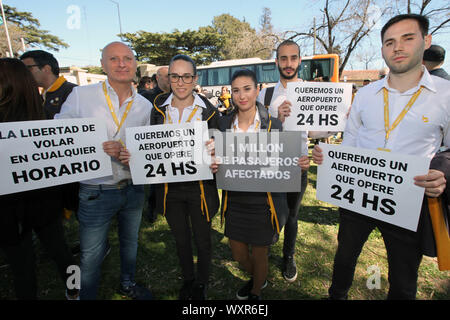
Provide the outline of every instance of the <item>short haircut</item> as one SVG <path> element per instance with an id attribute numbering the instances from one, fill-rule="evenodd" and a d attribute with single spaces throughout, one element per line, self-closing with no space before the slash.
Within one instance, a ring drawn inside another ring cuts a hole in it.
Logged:
<path id="1" fill-rule="evenodd" d="M 276 57 L 278 60 L 279 56 L 279 51 L 282 46 L 292 45 L 297 47 L 298 51 L 298 55 L 300 58 L 300 48 L 298 44 L 292 40 L 283 40 L 285 41 L 281 42 L 277 48 L 276 53 Z"/>
<path id="2" fill-rule="evenodd" d="M 246 69 L 240 69 L 236 71 L 232 74 L 231 81 L 232 84 L 234 80 L 240 77 L 247 77 L 251 78 L 254 83 L 255 87 L 257 86 L 257 80 L 256 75 L 252 70 Z"/>
<path id="3" fill-rule="evenodd" d="M 144 87 L 146 83 L 151 83 L 151 77 L 148 76 L 144 76 L 140 79 L 138 87 L 141 88 L 143 88 Z"/>
<path id="4" fill-rule="evenodd" d="M 171 58 L 169 65 L 169 69 L 173 62 L 177 61 L 178 60 L 182 60 L 187 62 L 191 64 L 193 68 L 193 74 L 194 76 L 197 75 L 197 71 L 196 64 L 193 60 L 193 59 L 186 55 L 182 54 L 178 54 Z"/>
<path id="5" fill-rule="evenodd" d="M 20 56 L 20 60 L 23 60 L 27 58 L 32 58 L 39 67 L 40 69 L 46 65 L 50 65 L 52 73 L 56 76 L 59 76 L 60 71 L 58 62 L 54 56 L 50 53 L 42 50 L 34 50 L 32 51 L 28 51 L 23 54 Z"/>
<path id="6" fill-rule="evenodd" d="M 388 28 L 392 26 L 394 24 L 407 19 L 412 19 L 417 21 L 423 37 L 427 36 L 428 35 L 429 27 L 429 22 L 428 18 L 422 15 L 416 14 L 402 14 L 393 17 L 384 25 L 381 31 L 381 40 L 383 43 L 384 37 L 384 35 Z"/>

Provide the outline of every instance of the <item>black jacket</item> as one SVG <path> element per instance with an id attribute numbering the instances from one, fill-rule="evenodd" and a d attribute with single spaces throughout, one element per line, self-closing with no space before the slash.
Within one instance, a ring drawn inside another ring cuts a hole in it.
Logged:
<path id="1" fill-rule="evenodd" d="M 198 188 L 199 198 L 201 192 L 200 183 L 203 184 L 207 208 L 210 221 L 217 212 L 219 208 L 219 199 L 215 179 L 211 180 L 199 181 L 199 190 Z M 151 112 L 151 117 L 150 121 L 151 125 L 165 124 L 165 117 L 167 105 L 163 105 L 171 93 L 161 93 L 154 99 L 154 107 Z M 219 112 L 207 99 L 200 95 L 199 96 L 204 102 L 207 108 L 202 111 L 202 120 L 207 121 L 208 129 L 218 129 L 218 124 Z M 155 199 L 156 197 L 155 212 L 163 214 L 164 212 L 164 206 L 165 184 L 154 184 L 155 192 Z M 168 183 L 168 188 L 170 191 L 170 187 L 180 183 Z"/>
<path id="2" fill-rule="evenodd" d="M 280 232 L 285 223 L 286 223 L 289 212 L 286 193 L 267 192 L 268 196 L 271 196 L 273 200 L 275 210 L 278 221 Z M 270 117 L 270 116 L 266 108 L 261 104 L 257 101 L 257 107 L 261 122 L 260 126 L 261 130 L 266 130 L 270 131 L 275 130 L 282 131 L 282 124 L 280 120 L 276 118 Z M 228 115 L 219 118 L 219 130 L 224 132 L 228 129 L 231 129 L 237 112 L 235 109 L 233 112 Z M 225 196 L 226 192 L 222 192 L 222 204 L 223 204 L 225 200 Z M 222 216 L 225 216 L 227 214 L 223 210 L 225 206 L 222 205 Z"/>
<path id="3" fill-rule="evenodd" d="M 141 92 L 140 94 L 144 97 L 151 102 L 152 106 L 154 105 L 155 99 L 158 95 L 162 94 L 163 92 L 157 85 L 156 87 L 150 90 L 146 90 Z M 161 102 L 162 103 L 165 101 Z"/>
<path id="4" fill-rule="evenodd" d="M 61 85 L 55 88 L 51 91 L 47 91 L 45 98 L 44 108 L 47 119 L 53 119 L 55 114 L 60 112 L 61 107 L 74 87 L 78 86 L 77 85 L 67 81 L 64 81 Z M 60 81 L 61 76 L 57 81 Z"/>
<path id="5" fill-rule="evenodd" d="M 450 80 L 450 76 L 443 68 L 440 68 L 433 70 L 429 72 L 432 75 L 437 76 L 443 78 L 447 80 Z"/>

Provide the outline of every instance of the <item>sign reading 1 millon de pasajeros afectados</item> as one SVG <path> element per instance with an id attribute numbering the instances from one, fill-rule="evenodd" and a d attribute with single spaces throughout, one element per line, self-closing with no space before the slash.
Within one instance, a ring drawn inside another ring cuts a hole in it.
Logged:
<path id="1" fill-rule="evenodd" d="M 285 132 L 271 131 L 273 132 L 245 133 L 223 132 L 214 133 L 215 141 L 215 153 L 219 168 L 216 174 L 217 187 L 224 190 L 235 191 L 264 192 L 301 192 L 301 169 L 298 165 L 298 161 L 301 151 L 301 135 L 300 131 Z"/>

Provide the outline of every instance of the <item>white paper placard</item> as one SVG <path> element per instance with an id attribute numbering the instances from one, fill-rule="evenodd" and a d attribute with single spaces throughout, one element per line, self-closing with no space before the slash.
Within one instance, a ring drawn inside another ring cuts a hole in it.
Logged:
<path id="1" fill-rule="evenodd" d="M 41 188 L 103 177 L 112 175 L 111 159 L 103 150 L 102 143 L 107 141 L 107 133 L 105 124 L 101 119 L 85 118 L 83 119 L 66 119 L 14 122 L 0 123 L 0 173 L 2 182 L 0 186 L 0 194 L 6 194 Z"/>
<path id="2" fill-rule="evenodd" d="M 417 229 L 425 189 L 414 184 L 414 176 L 427 174 L 430 162 L 428 158 L 375 150 L 361 149 L 337 145 L 321 144 L 320 145 L 323 151 L 324 159 L 322 164 L 318 165 L 317 178 L 317 199 L 333 204 L 364 215 L 414 231 Z"/>
<path id="3" fill-rule="evenodd" d="M 287 87 L 287 96 L 292 105 L 290 116 L 285 119 L 284 126 L 284 130 L 307 131 L 344 131 L 347 118 L 347 114 L 351 104 L 352 90 L 352 83 L 316 82 L 288 82 Z"/>
<path id="4" fill-rule="evenodd" d="M 213 176 L 210 169 L 211 158 L 208 154 L 205 144 L 209 138 L 207 123 L 206 121 L 196 121 L 189 123 L 162 125 L 156 125 L 144 127 L 135 127 L 126 129 L 127 148 L 131 154 L 130 167 L 133 183 L 138 184 L 164 183 L 179 182 L 202 180 L 212 180 Z"/>

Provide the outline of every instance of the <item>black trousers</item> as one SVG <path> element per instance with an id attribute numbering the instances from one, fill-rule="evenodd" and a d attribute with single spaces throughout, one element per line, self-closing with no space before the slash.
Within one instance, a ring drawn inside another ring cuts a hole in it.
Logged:
<path id="1" fill-rule="evenodd" d="M 206 216 L 201 213 L 200 189 L 198 181 L 191 183 L 179 183 L 169 185 L 169 189 L 166 201 L 166 218 L 176 243 L 177 253 L 182 271 L 182 274 L 185 281 L 194 280 L 205 285 L 208 284 L 212 254 L 211 241 L 211 223 L 207 221 Z M 197 274 L 195 270 L 193 258 L 192 235 L 197 251 Z M 210 212 L 210 218 L 215 214 Z"/>
<path id="2" fill-rule="evenodd" d="M 297 193 L 291 192 L 287 193 L 287 198 L 289 210 L 289 215 L 286 222 L 284 228 L 283 257 L 293 256 L 295 252 L 295 246 L 297 237 L 298 229 L 298 215 L 301 202 L 307 186 L 307 171 L 302 172 L 301 179 L 301 192 Z"/>
<path id="3" fill-rule="evenodd" d="M 418 270 L 422 259 L 422 255 L 419 244 L 418 238 L 414 232 L 368 218 L 347 210 L 340 208 L 340 222 L 338 236 L 338 246 L 334 261 L 332 281 L 332 285 L 329 289 L 329 294 L 331 299 L 346 299 L 354 277 L 355 267 L 363 246 L 371 233 L 377 226 L 381 233 L 386 247 L 389 268 L 388 275 L 389 286 L 388 299 L 399 300 L 408 300 L 415 299 L 417 290 L 417 286 Z"/>
<path id="4" fill-rule="evenodd" d="M 31 230 L 23 235 L 21 242 L 15 245 L 2 246 L 13 273 L 16 296 L 19 300 L 33 300 L 37 299 L 37 291 L 36 268 L 34 248 L 33 247 L 32 234 Z M 66 244 L 62 222 L 58 220 L 42 228 L 34 230 L 46 251 L 52 259 L 56 262 L 61 279 L 64 281 L 64 285 L 66 288 L 66 282 L 70 274 L 67 274 L 67 268 L 71 265 L 75 265 L 76 263 Z M 60 294 L 64 298 L 64 292 Z"/>

